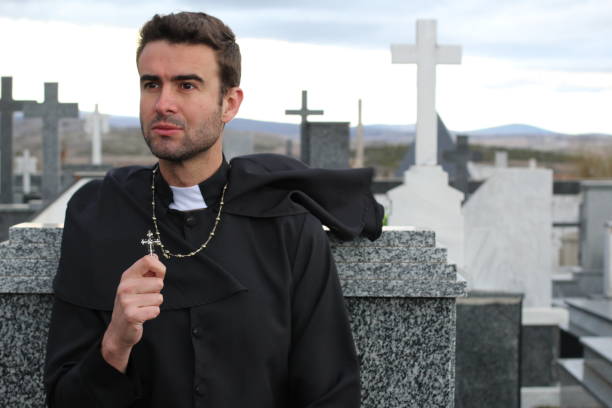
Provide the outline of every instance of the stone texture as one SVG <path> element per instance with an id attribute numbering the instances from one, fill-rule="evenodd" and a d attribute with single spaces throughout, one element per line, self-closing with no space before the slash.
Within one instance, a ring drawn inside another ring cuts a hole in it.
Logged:
<path id="1" fill-rule="evenodd" d="M 26 222 L 35 214 L 38 209 L 37 207 L 33 207 L 27 204 L 0 204 L 0 242 L 8 239 L 9 227 L 16 224 Z"/>
<path id="2" fill-rule="evenodd" d="M 0 293 L 0 397 L 1 405 L 5 407 L 17 407 L 24 408 L 45 407 L 42 377 L 48 327 L 48 319 L 50 315 L 52 302 L 52 295 L 40 294 L 31 294 L 27 296 L 5 293 Z"/>
<path id="3" fill-rule="evenodd" d="M 519 376 L 521 313 L 521 304 L 522 296 L 518 294 L 500 293 L 471 292 L 467 298 L 457 299 L 456 397 L 454 405 L 458 408 L 487 407 L 503 408 L 507 407 L 518 408 L 520 404 L 520 380 Z"/>
<path id="4" fill-rule="evenodd" d="M 332 239 L 332 250 L 335 256 L 340 252 L 345 259 L 362 259 L 364 252 L 370 256 L 369 263 L 338 261 L 338 268 L 362 369 L 362 408 L 453 407 L 455 380 L 455 297 L 465 295 L 465 281 L 457 278 L 456 267 L 445 263 L 445 257 L 428 256 L 414 256 L 414 252 L 437 253 L 432 232 L 393 229 L 385 232 L 379 241 L 360 240 L 349 245 Z M 44 398 L 41 379 L 48 322 L 52 300 L 51 285 L 55 271 L 62 230 L 59 225 L 23 224 L 10 229 L 11 241 L 0 244 L 0 349 L 2 360 L 0 364 L 0 401 L 9 401 L 8 406 L 42 407 Z"/>
<path id="5" fill-rule="evenodd" d="M 463 193 L 449 186 L 447 173 L 439 166 L 423 166 L 415 165 L 404 173 L 404 181 L 402 185 L 388 191 L 387 195 L 390 201 L 389 224 L 393 226 L 411 226 L 419 229 L 435 231 L 438 245 L 448 250 L 449 263 L 457 265 L 461 274 L 464 263 L 464 219 L 461 206 L 464 197 Z"/>
<path id="6" fill-rule="evenodd" d="M 557 358 L 559 357 L 560 335 L 559 327 L 556 325 L 548 326 L 522 326 L 521 341 L 521 385 L 524 387 L 539 387 L 554 386 L 558 383 Z"/>
<path id="7" fill-rule="evenodd" d="M 42 195 L 43 201 L 51 201 L 62 189 L 61 179 L 60 148 L 58 131 L 59 121 L 64 118 L 79 118 L 78 103 L 60 103 L 58 100 L 58 83 L 45 83 L 45 99 L 43 103 L 29 102 L 24 104 L 24 118 L 42 118 L 43 126 L 42 132 L 43 144 L 43 164 Z"/>
<path id="8" fill-rule="evenodd" d="M 306 89 L 301 91 L 301 108 L 298 110 L 286 110 L 285 115 L 298 115 L 301 117 L 300 134 L 300 148 L 301 146 L 300 159 L 305 163 L 310 163 L 310 143 L 309 134 L 307 130 L 308 118 L 309 115 L 324 115 L 324 110 L 310 110 L 308 107 L 308 98 Z"/>
<path id="9" fill-rule="evenodd" d="M 605 232 L 604 227 L 605 222 L 612 220 L 612 206 L 609 205 L 612 200 L 612 181 L 600 180 L 602 181 L 585 181 L 581 182 L 582 205 L 580 207 L 580 221 L 581 225 L 580 238 L 580 256 L 581 266 L 586 270 L 601 270 L 603 267 L 604 247 L 603 245 Z"/>
<path id="10" fill-rule="evenodd" d="M 306 142 L 308 145 L 309 159 L 306 163 L 314 168 L 339 169 L 344 169 L 349 168 L 350 151 L 349 148 L 349 139 L 350 135 L 349 122 L 308 122 L 305 127 L 308 136 Z"/>
<path id="11" fill-rule="evenodd" d="M 25 102 L 32 102 L 26 101 L 14 100 L 12 96 L 12 77 L 1 77 L 0 111 L 0 203 L 9 204 L 13 203 L 13 121 L 13 116 L 14 112 L 22 111 Z"/>
<path id="12" fill-rule="evenodd" d="M 552 299 L 552 171 L 547 169 L 498 169 L 469 199 L 462 208 L 465 218 L 465 236 L 469 237 L 465 244 L 466 266 L 464 274 L 469 283 L 470 289 L 481 290 L 518 292 L 525 294 L 524 307 L 550 307 Z"/>
<path id="13" fill-rule="evenodd" d="M 401 408 L 453 407 L 454 370 L 448 368 L 454 366 L 455 328 L 447 322 L 454 319 L 455 309 L 454 299 L 427 299 L 411 298 L 395 299 L 355 298 L 347 297 L 347 304 L 362 370 L 362 408 Z"/>

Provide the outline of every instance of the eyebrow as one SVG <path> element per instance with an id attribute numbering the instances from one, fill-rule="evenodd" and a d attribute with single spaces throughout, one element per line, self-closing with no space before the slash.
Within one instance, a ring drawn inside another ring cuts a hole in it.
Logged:
<path id="1" fill-rule="evenodd" d="M 171 78 L 171 81 L 175 82 L 191 80 L 199 82 L 204 84 L 204 80 L 199 76 L 195 74 L 186 74 L 184 75 L 178 75 Z M 140 82 L 151 81 L 160 81 L 160 77 L 156 75 L 145 74 L 140 77 Z"/>

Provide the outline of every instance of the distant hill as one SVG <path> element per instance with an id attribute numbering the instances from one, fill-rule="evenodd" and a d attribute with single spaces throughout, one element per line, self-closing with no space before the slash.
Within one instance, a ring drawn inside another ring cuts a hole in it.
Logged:
<path id="1" fill-rule="evenodd" d="M 567 149 L 588 141 L 596 140 L 608 144 L 612 139 L 612 135 L 596 134 L 571 135 L 554 132 L 546 129 L 524 124 L 509 124 L 500 126 L 461 132 L 451 130 L 451 135 L 464 134 L 471 136 L 472 143 L 489 145 L 553 150 L 558 148 Z M 236 118 L 227 125 L 228 130 L 278 137 L 281 140 L 286 139 L 299 140 L 299 124 L 295 124 L 254 120 L 250 119 Z M 415 125 L 396 125 L 375 124 L 364 126 L 364 136 L 367 144 L 407 144 L 413 142 L 415 135 Z M 135 117 L 117 116 L 110 116 L 110 127 L 121 128 L 140 128 L 139 119 Z M 356 133 L 356 128 L 352 126 L 350 130 L 352 139 Z"/>
<path id="2" fill-rule="evenodd" d="M 454 132 L 457 133 L 462 133 L 474 136 L 480 136 L 501 135 L 505 136 L 510 135 L 553 135 L 558 133 L 533 126 L 521 124 L 510 124 L 501 126 L 462 132 Z"/>

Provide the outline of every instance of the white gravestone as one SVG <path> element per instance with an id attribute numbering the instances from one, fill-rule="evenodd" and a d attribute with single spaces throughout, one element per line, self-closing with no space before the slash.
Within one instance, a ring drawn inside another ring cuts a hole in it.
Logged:
<path id="1" fill-rule="evenodd" d="M 86 117 L 85 131 L 92 136 L 92 164 L 97 165 L 102 164 L 102 135 L 108 132 L 110 128 L 108 115 L 103 115 L 99 113 L 98 104 L 95 104 L 95 111 L 90 115 Z"/>
<path id="2" fill-rule="evenodd" d="M 23 189 L 23 193 L 27 194 L 31 193 L 31 175 L 36 172 L 37 164 L 37 158 L 30 156 L 30 153 L 28 149 L 25 149 L 22 156 L 16 157 L 16 168 L 15 173 L 22 176 Z"/>
<path id="3" fill-rule="evenodd" d="M 448 176 L 437 162 L 437 117 L 435 106 L 436 64 L 459 64 L 461 60 L 461 46 L 441 46 L 436 43 L 436 20 L 417 20 L 416 45 L 391 45 L 392 63 L 417 63 L 417 112 L 415 165 L 404 173 L 404 181 L 402 185 L 387 192 L 390 203 L 389 225 L 408 225 L 435 231 L 437 241 L 448 249 L 449 262 L 455 264 L 461 269 L 464 264 L 463 243 L 464 237 L 461 207 L 464 194 L 448 185 Z"/>
<path id="4" fill-rule="evenodd" d="M 546 308 L 551 306 L 552 288 L 552 171 L 548 169 L 534 169 L 517 168 L 513 169 L 498 169 L 469 199 L 464 205 L 463 209 L 465 216 L 465 266 L 464 275 L 471 289 L 516 292 L 525 294 L 523 308 Z"/>

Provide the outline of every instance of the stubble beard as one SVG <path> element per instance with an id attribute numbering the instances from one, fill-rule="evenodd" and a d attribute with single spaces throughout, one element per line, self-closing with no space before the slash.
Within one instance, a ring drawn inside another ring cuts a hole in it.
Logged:
<path id="1" fill-rule="evenodd" d="M 145 141 L 153 155 L 160 159 L 178 163 L 191 159 L 202 153 L 207 151 L 216 143 L 220 136 L 223 129 L 223 125 L 219 109 L 209 117 L 200 122 L 196 128 L 191 129 L 187 127 L 185 122 L 169 116 L 157 115 L 155 119 L 149 123 L 146 131 L 141 118 L 141 130 Z M 168 148 L 163 141 L 164 136 L 152 135 L 152 126 L 158 122 L 167 122 L 182 127 L 183 131 L 183 137 L 179 146 L 174 148 Z"/>

